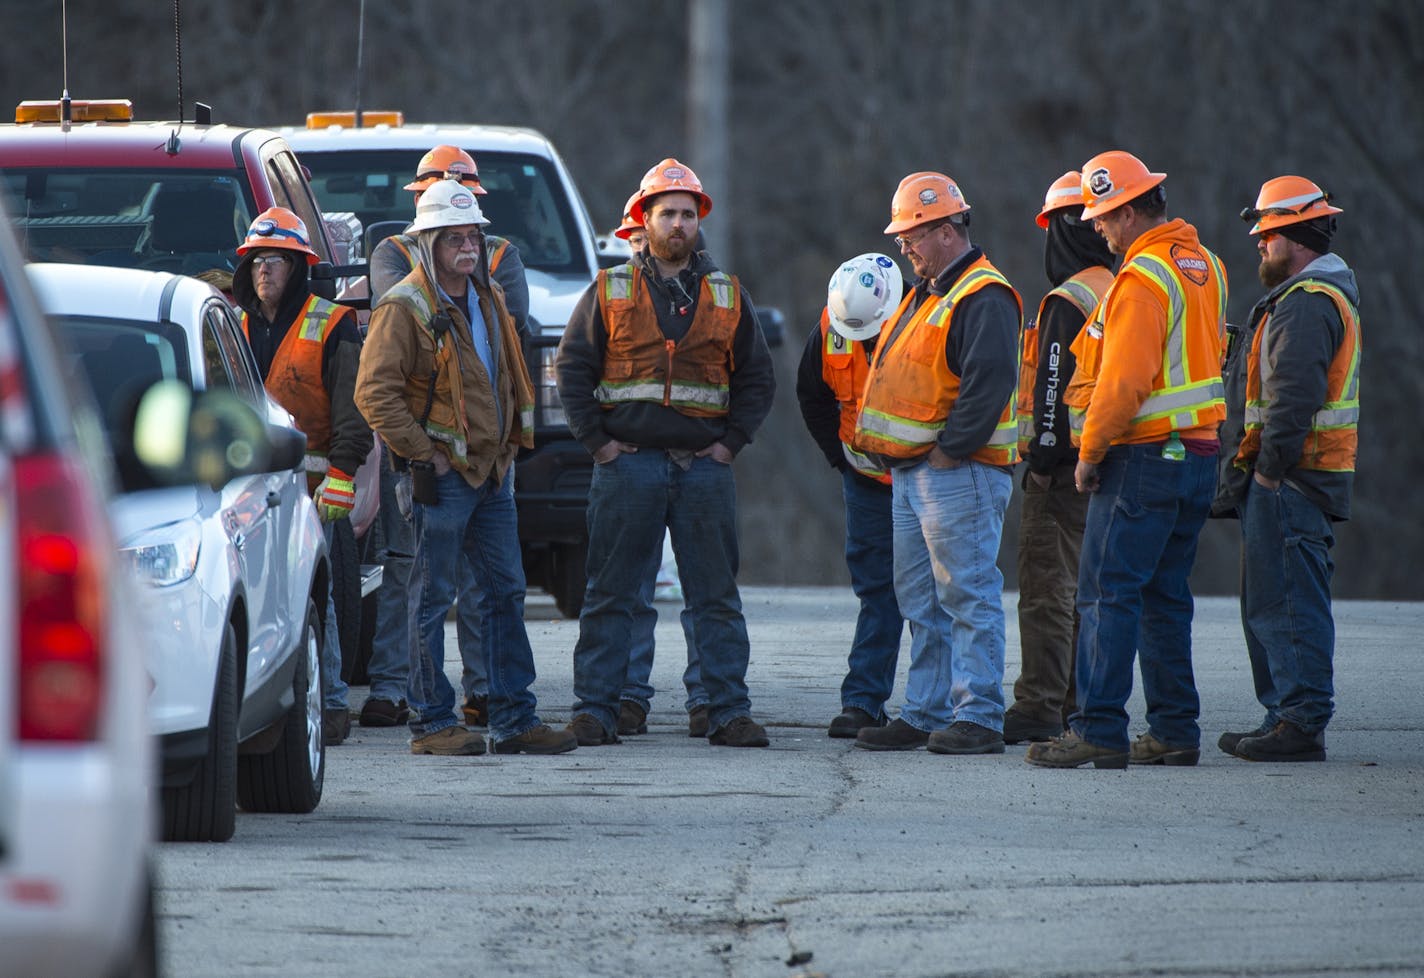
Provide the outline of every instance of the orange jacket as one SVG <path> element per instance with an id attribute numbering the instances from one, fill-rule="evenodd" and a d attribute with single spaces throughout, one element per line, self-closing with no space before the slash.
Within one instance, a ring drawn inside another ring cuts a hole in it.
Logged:
<path id="1" fill-rule="evenodd" d="M 888 485 L 892 482 L 890 473 L 877 465 L 868 457 L 853 447 L 857 419 L 859 414 L 861 398 L 869 372 L 869 361 L 862 341 L 848 339 L 831 329 L 828 311 L 824 308 L 819 322 L 822 341 L 822 377 L 834 395 L 840 407 L 839 433 L 844 459 L 859 473 Z"/>
<path id="2" fill-rule="evenodd" d="M 641 285 L 642 270 L 632 263 L 600 271 L 596 291 L 608 338 L 602 375 L 594 396 L 609 410 L 621 403 L 639 401 L 658 403 L 692 417 L 725 417 L 729 407 L 733 340 L 740 318 L 740 288 L 735 277 L 716 271 L 702 277 L 700 297 L 687 334 L 678 342 L 666 338 L 660 328 L 649 290 Z"/>
<path id="3" fill-rule="evenodd" d="M 953 328 L 955 307 L 959 301 L 990 284 L 1009 288 L 1022 315 L 1022 300 L 1003 275 L 983 256 L 969 265 L 943 297 L 929 299 L 922 304 L 893 343 L 882 343 L 877 350 L 864 391 L 854 439 L 855 448 L 892 458 L 913 459 L 931 451 L 957 399 L 961 379 L 949 369 L 945 353 L 947 331 Z M 970 458 L 992 465 L 1012 465 L 1016 458 L 1015 394 L 1011 391 L 994 431 L 987 444 L 970 453 Z M 908 292 L 891 323 L 898 323 L 914 300 L 915 292 Z"/>
<path id="4" fill-rule="evenodd" d="M 1102 266 L 1091 266 L 1080 271 L 1046 294 L 1041 302 L 1035 320 L 1025 322 L 1021 342 L 1017 407 L 1018 417 L 1018 448 L 1021 456 L 1026 454 L 1035 432 L 1034 402 L 1040 359 L 1039 322 L 1043 319 L 1045 308 L 1050 300 L 1056 297 L 1066 300 L 1081 312 L 1086 322 L 1106 293 L 1113 279 L 1112 270 Z"/>
<path id="5" fill-rule="evenodd" d="M 1225 271 L 1217 257 L 1201 245 L 1195 229 L 1179 218 L 1147 230 L 1134 241 L 1115 280 L 1073 349 L 1079 361 L 1068 399 L 1079 435 L 1080 459 L 1089 463 L 1100 463 L 1110 445 L 1160 442 L 1174 431 L 1187 438 L 1214 439 L 1225 408 L 1221 368 L 1227 288 Z"/>

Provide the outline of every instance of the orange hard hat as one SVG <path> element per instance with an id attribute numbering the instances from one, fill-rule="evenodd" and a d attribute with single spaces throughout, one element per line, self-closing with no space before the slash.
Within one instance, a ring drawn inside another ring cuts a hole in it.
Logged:
<path id="1" fill-rule="evenodd" d="M 639 191 L 628 210 L 629 216 L 641 226 L 644 221 L 644 204 L 656 195 L 669 192 L 686 192 L 697 198 L 699 203 L 698 214 L 699 218 L 705 217 L 712 210 L 712 200 L 703 190 L 699 179 L 693 171 L 673 158 L 666 158 L 649 169 L 641 181 Z"/>
<path id="2" fill-rule="evenodd" d="M 414 180 L 402 188 L 411 191 L 424 191 L 440 179 L 452 174 L 457 174 L 461 182 L 470 188 L 474 194 L 483 195 L 488 193 L 481 185 L 476 164 L 472 156 L 461 148 L 448 144 L 434 147 L 425 154 L 419 162 Z"/>
<path id="3" fill-rule="evenodd" d="M 639 196 L 640 192 L 635 192 L 627 201 L 623 210 L 622 222 L 618 228 L 613 232 L 614 236 L 627 241 L 634 231 L 644 229 L 641 220 L 634 220 L 631 215 L 632 208 Z"/>
<path id="4" fill-rule="evenodd" d="M 274 206 L 261 213 L 253 222 L 244 241 L 236 250 L 239 256 L 245 255 L 248 251 L 262 249 L 292 250 L 304 255 L 309 266 L 319 262 L 319 257 L 310 247 L 310 237 L 303 221 L 291 211 L 284 207 Z"/>
<path id="5" fill-rule="evenodd" d="M 1268 180 L 1261 188 L 1255 206 L 1242 209 L 1241 218 L 1249 222 L 1255 222 L 1249 233 L 1254 235 L 1280 227 L 1341 213 L 1341 209 L 1330 204 L 1331 196 L 1312 181 L 1299 176 L 1285 175 Z"/>
<path id="6" fill-rule="evenodd" d="M 884 230 L 885 235 L 895 234 L 928 222 L 969 211 L 970 207 L 954 181 L 944 174 L 931 171 L 921 171 L 909 175 L 902 179 L 892 199 L 891 221 Z"/>
<path id="7" fill-rule="evenodd" d="M 1129 153 L 1115 150 L 1096 155 L 1084 165 L 1081 172 L 1081 201 L 1085 206 L 1081 216 L 1083 220 L 1092 220 L 1140 196 L 1163 182 L 1167 174 L 1151 172 L 1141 160 Z"/>
<path id="8" fill-rule="evenodd" d="M 1067 208 L 1081 208 L 1083 204 L 1081 188 L 1081 172 L 1074 170 L 1070 170 L 1055 180 L 1047 190 L 1043 207 L 1036 219 L 1038 227 L 1046 229 L 1049 223 L 1048 215 L 1053 212 Z"/>

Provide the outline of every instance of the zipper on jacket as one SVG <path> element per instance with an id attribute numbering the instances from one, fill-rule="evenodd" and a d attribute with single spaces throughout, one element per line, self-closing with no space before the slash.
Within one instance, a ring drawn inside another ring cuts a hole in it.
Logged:
<path id="1" fill-rule="evenodd" d="M 664 395 L 663 399 L 662 406 L 666 407 L 670 406 L 671 382 L 671 376 L 673 361 L 676 345 L 675 341 L 669 339 L 665 341 L 665 349 L 667 354 Z"/>

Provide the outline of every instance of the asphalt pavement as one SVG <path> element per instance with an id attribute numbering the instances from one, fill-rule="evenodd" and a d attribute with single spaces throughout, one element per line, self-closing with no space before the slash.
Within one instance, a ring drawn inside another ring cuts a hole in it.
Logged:
<path id="1" fill-rule="evenodd" d="M 1200 599 L 1193 635 L 1204 738 L 1199 767 L 1047 770 L 1024 764 L 1022 745 L 998 757 L 865 752 L 828 737 L 856 611 L 848 589 L 748 588 L 742 593 L 753 647 L 749 680 L 755 717 L 767 725 L 773 744 L 766 750 L 719 749 L 687 736 L 680 681 L 685 651 L 674 605 L 662 603 L 649 734 L 556 757 L 412 757 L 405 729 L 362 730 L 330 753 L 324 801 L 311 816 L 239 815 L 235 839 L 224 845 L 163 844 L 158 850 L 159 936 L 167 976 L 772 976 L 832 978 L 962 976 L 1191 976 L 1424 976 L 1424 604 L 1337 603 L 1337 711 L 1324 764 L 1251 764 L 1218 752 L 1218 733 L 1259 723 L 1234 599 Z M 560 620 L 549 598 L 530 596 L 527 618 L 540 674 L 535 687 L 547 722 L 568 722 L 577 622 Z M 1013 593 L 1006 594 L 1009 689 L 1019 667 Z M 453 626 L 448 627 L 448 674 L 459 680 Z M 1134 735 L 1143 729 L 1140 694 L 1129 704 Z M 905 654 L 891 707 L 902 701 Z"/>

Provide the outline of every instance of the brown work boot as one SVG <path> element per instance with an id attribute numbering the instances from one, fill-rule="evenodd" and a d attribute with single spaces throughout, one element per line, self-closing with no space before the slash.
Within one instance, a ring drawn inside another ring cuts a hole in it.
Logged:
<path id="1" fill-rule="evenodd" d="M 494 742 L 493 752 L 499 754 L 528 754 L 547 755 L 558 754 L 574 750 L 579 744 L 579 738 L 569 730 L 557 731 L 544 724 L 540 724 L 514 737 Z"/>
<path id="2" fill-rule="evenodd" d="M 748 716 L 743 715 L 736 717 L 709 733 L 708 743 L 715 746 L 742 747 L 769 747 L 769 739 L 764 728 Z"/>
<path id="3" fill-rule="evenodd" d="M 1160 741 L 1149 732 L 1143 733 L 1130 744 L 1129 760 L 1131 764 L 1144 765 L 1194 766 L 1198 763 L 1200 755 L 1199 748 L 1172 747 Z"/>
<path id="4" fill-rule="evenodd" d="M 630 700 L 623 700 L 620 704 L 620 709 L 616 732 L 620 735 L 633 735 L 646 734 L 648 729 L 646 721 L 647 711 L 639 704 Z"/>
<path id="5" fill-rule="evenodd" d="M 336 746 L 342 744 L 349 734 L 351 727 L 351 717 L 348 707 L 323 709 L 322 726 L 323 742 L 325 746 Z"/>
<path id="6" fill-rule="evenodd" d="M 953 722 L 948 727 L 930 733 L 927 742 L 927 749 L 932 753 L 957 755 L 978 754 L 1004 754 L 1005 742 L 999 732 L 967 720 Z"/>
<path id="7" fill-rule="evenodd" d="M 444 728 L 434 733 L 412 739 L 410 745 L 412 754 L 466 756 L 484 754 L 486 748 L 484 737 L 459 725 Z"/>
<path id="8" fill-rule="evenodd" d="M 362 708 L 359 721 L 362 727 L 391 727 L 403 724 L 408 720 L 409 710 L 405 700 L 394 702 L 384 699 L 368 698 Z"/>
<path id="9" fill-rule="evenodd" d="M 862 749 L 880 751 L 911 751 L 927 745 L 929 734 L 912 726 L 902 719 L 898 718 L 885 727 L 869 727 L 861 729 L 856 738 L 854 746 Z"/>
<path id="10" fill-rule="evenodd" d="M 833 738 L 852 739 L 858 735 L 861 729 L 883 727 L 888 721 L 883 715 L 878 718 L 861 708 L 847 705 L 829 724 L 828 735 Z"/>
<path id="11" fill-rule="evenodd" d="M 688 736 L 692 738 L 703 738 L 708 736 L 709 726 L 709 720 L 708 705 L 702 704 L 691 708 L 688 712 Z"/>
<path id="12" fill-rule="evenodd" d="M 1030 744 L 1026 751 L 1025 760 L 1029 763 L 1037 766 L 1059 768 L 1076 768 L 1091 762 L 1095 768 L 1124 769 L 1128 766 L 1129 752 L 1098 746 L 1083 740 L 1077 733 L 1071 730 L 1050 741 Z"/>
<path id="13" fill-rule="evenodd" d="M 606 731 L 599 720 L 593 715 L 586 713 L 579 713 L 574 715 L 566 729 L 575 739 L 578 746 L 597 746 L 620 743 L 617 734 Z"/>

